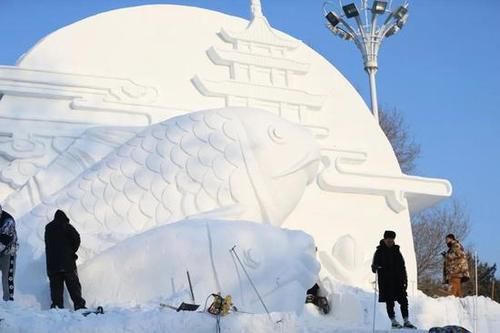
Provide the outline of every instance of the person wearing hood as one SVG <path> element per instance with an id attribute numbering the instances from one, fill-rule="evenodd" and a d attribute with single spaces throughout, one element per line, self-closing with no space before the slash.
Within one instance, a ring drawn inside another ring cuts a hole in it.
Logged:
<path id="1" fill-rule="evenodd" d="M 51 299 L 52 303 L 51 308 L 64 308 L 63 292 L 65 283 L 74 305 L 74 310 L 85 309 L 86 302 L 82 297 L 81 286 L 77 272 L 76 261 L 77 257 L 76 253 L 80 245 L 80 236 L 76 229 L 69 223 L 69 219 L 63 211 L 57 210 L 54 216 L 54 220 L 47 224 L 45 228 L 45 237 L 46 260 L 47 274 L 49 278 Z"/>
<path id="2" fill-rule="evenodd" d="M 463 297 L 462 284 L 463 282 L 467 282 L 470 278 L 467 257 L 463 247 L 453 234 L 448 234 L 445 239 L 448 248 L 449 249 L 441 254 L 444 256 L 444 282 L 450 286 L 449 290 L 449 294 L 458 297 Z"/>
<path id="3" fill-rule="evenodd" d="M 391 321 L 392 328 L 416 328 L 409 320 L 409 312 L 407 294 L 407 274 L 404 259 L 400 251 L 400 247 L 394 243 L 396 235 L 395 231 L 385 231 L 384 236 L 376 250 L 373 259 L 371 268 L 373 272 L 377 274 L 379 291 L 379 302 L 384 303 L 385 301 L 388 315 Z M 404 322 L 403 326 L 396 320 L 394 308 L 396 300 L 400 304 L 401 312 Z"/>
<path id="4" fill-rule="evenodd" d="M 10 214 L 3 210 L 0 204 L 0 271 L 2 275 L 3 299 L 5 301 L 14 301 L 14 280 L 16 260 L 16 254 L 18 246 L 17 236 L 14 218 Z"/>

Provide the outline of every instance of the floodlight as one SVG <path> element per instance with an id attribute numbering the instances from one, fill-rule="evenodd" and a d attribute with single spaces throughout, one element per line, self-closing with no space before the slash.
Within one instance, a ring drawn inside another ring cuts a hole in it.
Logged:
<path id="1" fill-rule="evenodd" d="M 333 7 L 327 8 L 333 0 L 324 0 L 323 10 L 323 14 L 327 21 L 326 26 L 332 34 L 342 39 L 353 41 L 362 54 L 364 68 L 369 77 L 371 104 L 371 110 L 376 120 L 379 121 L 376 82 L 375 76 L 378 69 L 378 62 L 377 58 L 381 43 L 385 37 L 389 37 L 399 32 L 406 23 L 409 17 L 408 0 L 398 0 L 403 2 L 396 6 L 392 6 L 393 0 L 338 0 L 339 5 L 337 8 L 341 7 L 343 11 L 328 11 Z M 378 24 L 377 20 L 380 16 L 380 21 L 385 21 L 381 24 Z"/>
<path id="2" fill-rule="evenodd" d="M 397 21 L 397 26 L 400 28 L 402 28 L 407 21 L 408 19 L 408 14 L 406 15 L 401 19 Z"/>
<path id="3" fill-rule="evenodd" d="M 354 38 L 350 33 L 340 28 L 337 28 L 335 33 L 341 38 L 345 40 L 353 40 Z"/>
<path id="4" fill-rule="evenodd" d="M 385 1 L 379 1 L 375 0 L 373 3 L 371 10 L 373 14 L 381 14 L 385 13 L 386 8 L 388 3 Z"/>
<path id="5" fill-rule="evenodd" d="M 350 33 L 339 26 L 333 27 L 335 26 L 329 25 L 328 27 L 331 32 L 340 38 L 346 40 L 353 40 L 354 38 L 354 36 Z"/>
<path id="6" fill-rule="evenodd" d="M 408 13 L 408 9 L 406 5 L 402 6 L 400 6 L 395 12 L 394 10 L 393 16 L 397 18 L 399 20 L 403 19 L 407 14 Z"/>
<path id="7" fill-rule="evenodd" d="M 342 7 L 345 14 L 347 18 L 359 17 L 359 12 L 355 4 L 353 3 L 352 3 Z"/>
<path id="8" fill-rule="evenodd" d="M 400 27 L 396 24 L 390 28 L 386 33 L 385 36 L 388 37 L 392 36 L 393 35 L 399 31 L 400 29 Z"/>
<path id="9" fill-rule="evenodd" d="M 339 24 L 340 20 L 338 16 L 338 15 L 331 11 L 325 16 L 328 21 L 331 25 L 333 27 L 334 27 Z"/>

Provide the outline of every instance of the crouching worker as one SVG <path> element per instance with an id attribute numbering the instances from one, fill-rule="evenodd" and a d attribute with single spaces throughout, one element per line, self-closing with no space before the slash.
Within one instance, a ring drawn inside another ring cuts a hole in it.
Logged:
<path id="1" fill-rule="evenodd" d="M 319 285 L 315 282 L 314 286 L 307 290 L 306 294 L 306 299 L 305 303 L 311 303 L 317 306 L 324 314 L 328 314 L 330 310 L 330 307 L 327 298 L 319 295 L 319 291 L 320 289 Z"/>
<path id="2" fill-rule="evenodd" d="M 70 224 L 68 218 L 63 211 L 57 210 L 54 216 L 54 220 L 47 224 L 45 228 L 45 241 L 46 255 L 47 273 L 49 278 L 51 299 L 52 303 L 51 308 L 64 308 L 63 292 L 65 283 L 74 305 L 74 310 L 85 309 L 85 301 L 82 297 L 81 287 L 77 273 L 76 261 L 77 257 L 76 253 L 80 245 L 80 236 L 76 229 Z"/>
<path id="3" fill-rule="evenodd" d="M 403 257 L 399 249 L 399 246 L 395 244 L 394 240 L 397 234 L 393 231 L 385 231 L 384 236 L 376 250 L 373 259 L 372 266 L 371 266 L 373 273 L 377 273 L 379 290 L 379 302 L 386 303 L 387 312 L 391 322 L 392 328 L 402 328 L 402 327 L 415 329 L 416 328 L 409 320 L 409 314 L 407 294 L 407 274 Z M 404 322 L 403 327 L 396 319 L 394 310 L 396 300 L 401 306 L 401 312 Z"/>

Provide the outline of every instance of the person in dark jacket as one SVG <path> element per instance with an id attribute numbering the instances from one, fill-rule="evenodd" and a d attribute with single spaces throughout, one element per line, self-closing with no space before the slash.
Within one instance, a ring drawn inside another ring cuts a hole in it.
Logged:
<path id="1" fill-rule="evenodd" d="M 2 275 L 3 299 L 5 301 L 14 301 L 14 281 L 16 261 L 16 254 L 18 246 L 17 236 L 14 218 L 8 213 L 2 209 L 0 204 L 0 271 Z"/>
<path id="2" fill-rule="evenodd" d="M 407 274 L 405 266 L 405 262 L 399 248 L 394 241 L 396 234 L 394 231 L 385 231 L 384 236 L 376 250 L 371 267 L 373 272 L 377 274 L 379 290 L 379 302 L 386 303 L 387 312 L 391 322 L 392 328 L 416 328 L 409 320 L 409 314 L 407 294 Z M 394 310 L 396 300 L 401 306 L 401 312 L 404 322 L 403 327 L 396 319 Z"/>
<path id="3" fill-rule="evenodd" d="M 64 308 L 64 303 L 63 299 L 64 283 L 65 283 L 76 310 L 84 308 L 86 303 L 81 294 L 81 287 L 77 273 L 76 261 L 77 257 L 76 253 L 80 245 L 80 236 L 76 229 L 70 224 L 68 218 L 63 211 L 57 210 L 54 216 L 54 220 L 47 224 L 45 228 L 45 238 L 46 258 L 47 272 L 50 284 L 50 290 L 52 303 L 51 308 Z"/>

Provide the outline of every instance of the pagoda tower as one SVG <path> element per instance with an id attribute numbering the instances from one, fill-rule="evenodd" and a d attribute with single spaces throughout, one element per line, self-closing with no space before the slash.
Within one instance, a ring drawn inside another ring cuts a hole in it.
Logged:
<path id="1" fill-rule="evenodd" d="M 320 126 L 315 126 L 308 121 L 308 113 L 321 111 L 326 96 L 312 94 L 302 88 L 301 81 L 309 71 L 310 64 L 297 61 L 293 59 L 293 52 L 300 46 L 301 42 L 279 36 L 272 28 L 263 13 L 260 0 L 251 0 L 251 19 L 245 30 L 241 32 L 233 32 L 222 29 L 218 35 L 229 46 L 225 48 L 213 47 L 207 50 L 207 55 L 216 66 L 229 66 L 229 76 L 227 80 L 221 81 L 210 80 L 202 75 L 197 75 L 191 80 L 200 93 L 206 96 L 225 98 L 225 106 L 237 106 L 261 108 L 277 114 L 286 119 L 312 128 L 317 131 Z"/>

